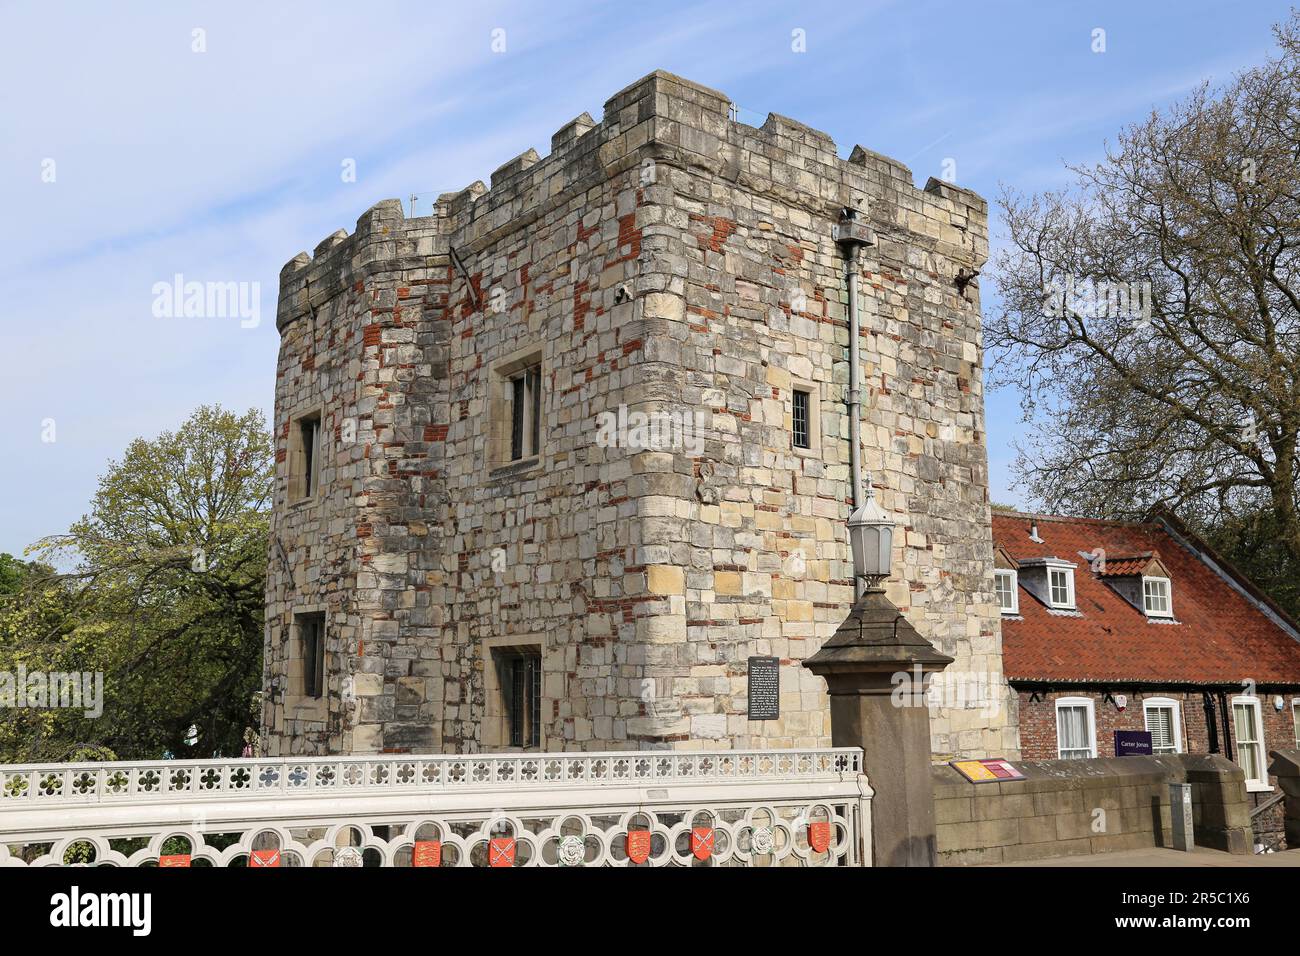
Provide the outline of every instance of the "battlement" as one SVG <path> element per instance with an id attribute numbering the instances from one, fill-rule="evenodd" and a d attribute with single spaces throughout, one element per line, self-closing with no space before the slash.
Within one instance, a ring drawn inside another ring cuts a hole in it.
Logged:
<path id="1" fill-rule="evenodd" d="M 919 211 L 916 221 L 951 223 L 962 235 L 929 237 L 948 246 L 945 254 L 977 267 L 987 256 L 987 202 L 972 191 L 932 178 L 920 189 L 907 165 L 856 144 L 847 159 L 841 158 L 830 135 L 780 114 L 769 113 L 761 128 L 734 119 L 734 104 L 726 94 L 663 71 L 654 71 L 609 97 L 599 123 L 586 112 L 567 122 L 552 136 L 550 153 L 543 156 L 530 147 L 492 172 L 489 186 L 478 180 L 464 189 L 439 196 L 430 215 L 408 218 L 397 198 L 381 201 L 361 215 L 352 234 L 340 229 L 320 242 L 311 256 L 302 251 L 283 266 L 278 324 L 280 329 L 344 286 L 379 271 L 440 264 L 452 248 L 468 254 L 537 219 L 578 191 L 645 163 L 709 171 L 785 203 L 834 218 L 846 206 L 873 213 L 873 199 L 888 191 L 900 196 L 891 207 Z M 910 221 L 871 220 L 872 227 L 884 233 L 912 228 Z"/>

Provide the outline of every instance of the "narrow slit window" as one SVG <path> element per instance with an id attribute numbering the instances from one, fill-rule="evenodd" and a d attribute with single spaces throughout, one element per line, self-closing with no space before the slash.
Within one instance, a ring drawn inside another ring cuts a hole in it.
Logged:
<path id="1" fill-rule="evenodd" d="M 510 461 L 517 461 L 536 456 L 540 453 L 541 441 L 542 397 L 540 365 L 532 365 L 509 377 L 507 393 L 510 407 Z"/>
<path id="2" fill-rule="evenodd" d="M 538 747 L 540 743 L 541 705 L 541 660 L 540 651 L 517 651 L 509 655 L 506 668 L 508 680 L 506 689 L 508 700 L 507 712 L 510 747 Z"/>
<path id="3" fill-rule="evenodd" d="M 526 384 L 530 399 L 530 440 L 529 455 L 535 455 L 540 452 L 541 396 L 541 380 L 540 367 L 534 366 L 527 371 L 526 378 Z"/>
<path id="4" fill-rule="evenodd" d="M 515 461 L 524 457 L 525 417 L 525 400 L 526 386 L 525 377 L 521 375 L 511 380 L 511 460 Z"/>
<path id="5" fill-rule="evenodd" d="M 320 462 L 321 420 L 319 413 L 298 418 L 292 440 L 292 455 L 291 492 L 292 500 L 302 500 L 315 496 L 319 485 Z"/>
<path id="6" fill-rule="evenodd" d="M 803 390 L 794 390 L 793 395 L 793 443 L 796 448 L 807 449 L 811 448 L 810 392 Z"/>
<path id="7" fill-rule="evenodd" d="M 304 697 L 319 698 L 323 695 L 325 680 L 325 621 L 322 612 L 298 615 L 298 627 L 302 661 L 302 692 Z"/>

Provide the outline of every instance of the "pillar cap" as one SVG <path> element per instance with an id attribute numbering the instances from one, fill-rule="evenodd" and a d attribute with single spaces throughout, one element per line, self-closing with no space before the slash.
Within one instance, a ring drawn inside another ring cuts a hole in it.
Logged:
<path id="1" fill-rule="evenodd" d="M 913 670 L 918 667 L 924 672 L 943 670 L 954 659 L 935 649 L 910 623 L 882 591 L 867 591 L 853 607 L 846 619 L 816 653 L 801 663 L 818 675 L 859 671 L 882 671 Z"/>

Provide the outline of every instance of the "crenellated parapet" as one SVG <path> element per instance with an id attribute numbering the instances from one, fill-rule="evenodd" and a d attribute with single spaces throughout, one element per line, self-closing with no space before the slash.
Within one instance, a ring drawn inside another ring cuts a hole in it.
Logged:
<path id="1" fill-rule="evenodd" d="M 543 156 L 531 147 L 492 172 L 489 187 L 480 181 L 437 198 L 430 216 L 407 218 L 398 199 L 382 200 L 360 216 L 352 234 L 339 230 L 321 242 L 311 256 L 302 251 L 282 268 L 278 328 L 307 313 L 308 300 L 318 304 L 351 282 L 362 281 L 376 270 L 443 264 L 450 246 L 465 254 L 490 244 L 506 232 L 525 227 L 578 192 L 646 161 L 716 173 L 742 187 L 833 219 L 843 207 L 863 209 L 881 233 L 913 233 L 965 266 L 978 270 L 988 255 L 987 203 L 974 192 L 934 178 L 918 189 L 907 165 L 855 144 L 847 160 L 839 157 L 834 140 L 826 133 L 773 112 L 759 128 L 732 119 L 733 104 L 726 94 L 658 70 L 610 97 L 599 124 L 586 112 L 562 126 L 552 137 L 550 154 Z M 887 191 L 898 195 L 894 219 L 879 220 L 872 199 Z"/>

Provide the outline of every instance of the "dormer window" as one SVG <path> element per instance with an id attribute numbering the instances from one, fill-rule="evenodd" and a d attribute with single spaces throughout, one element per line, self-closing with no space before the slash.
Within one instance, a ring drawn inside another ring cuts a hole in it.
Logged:
<path id="1" fill-rule="evenodd" d="M 1015 584 L 1029 593 L 1051 611 L 1060 611 L 1072 615 L 1077 615 L 1075 589 L 1075 564 L 1062 558 L 1053 556 L 1017 559 Z"/>
<path id="2" fill-rule="evenodd" d="M 1018 600 L 1017 571 L 1009 569 L 997 569 L 994 574 L 995 592 L 1002 614 L 1013 615 L 1018 613 Z"/>
<path id="3" fill-rule="evenodd" d="M 1157 553 L 1152 551 L 1128 555 L 1102 554 L 1100 560 L 1093 560 L 1093 570 L 1110 588 L 1149 620 L 1161 623 L 1176 623 L 1173 613 L 1170 572 Z"/>
<path id="4" fill-rule="evenodd" d="M 1151 617 L 1172 617 L 1171 587 L 1169 579 L 1165 577 L 1144 576 L 1142 580 L 1143 584 L 1143 600 L 1145 613 Z"/>
<path id="5" fill-rule="evenodd" d="M 1061 609 L 1074 609 L 1075 603 L 1073 568 L 1050 567 L 1048 571 L 1049 579 L 1049 603 L 1052 608 Z"/>

